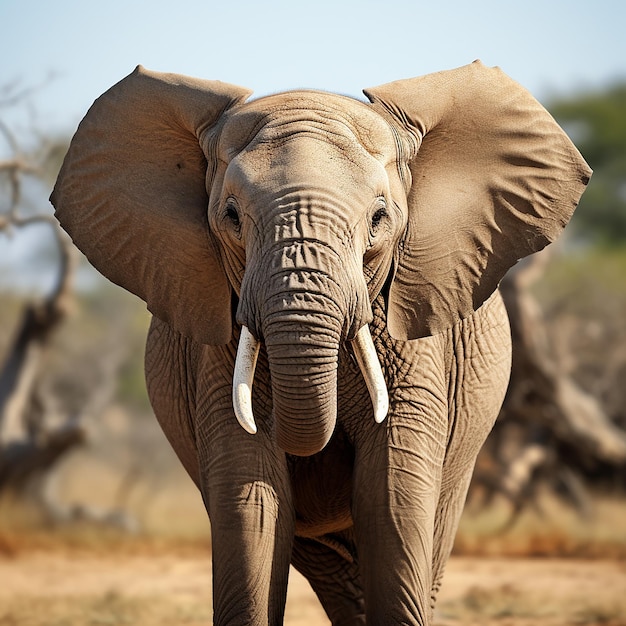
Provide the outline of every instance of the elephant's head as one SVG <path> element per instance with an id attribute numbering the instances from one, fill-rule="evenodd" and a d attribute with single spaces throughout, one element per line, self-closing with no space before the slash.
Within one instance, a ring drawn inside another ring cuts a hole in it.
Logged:
<path id="1" fill-rule="evenodd" d="M 499 70 L 476 63 L 459 69 L 393 83 L 365 91 L 371 103 L 319 92 L 291 92 L 245 102 L 249 91 L 227 84 L 147 71 L 140 67 L 94 102 L 74 137 L 52 197 L 59 221 L 102 274 L 144 299 L 151 311 L 181 333 L 205 344 L 229 343 L 234 320 L 243 327 L 234 384 L 236 413 L 247 430 L 255 429 L 245 382 L 252 380 L 259 341 L 265 343 L 270 366 L 278 441 L 287 452 L 309 455 L 321 449 L 332 435 L 336 414 L 336 371 L 340 342 L 352 341 L 374 399 L 376 417 L 384 419 L 386 392 L 367 326 L 371 318 L 371 301 L 381 293 L 385 299 L 389 333 L 400 341 L 440 332 L 472 313 L 489 297 L 510 265 L 553 240 L 569 220 L 591 172 L 567 137 L 536 100 Z"/>

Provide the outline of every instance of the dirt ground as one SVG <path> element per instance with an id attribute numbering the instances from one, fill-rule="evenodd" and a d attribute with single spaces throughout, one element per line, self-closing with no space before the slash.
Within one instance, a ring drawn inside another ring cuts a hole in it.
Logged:
<path id="1" fill-rule="evenodd" d="M 175 554 L 144 555 L 65 553 L 61 551 L 22 553 L 0 557 L 0 626 L 111 626 L 131 624 L 138 626 L 182 625 L 193 626 L 211 623 L 210 599 L 211 581 L 210 559 L 206 555 L 194 556 Z M 626 563 L 608 560 L 498 559 L 455 557 L 449 563 L 436 617 L 436 625 L 448 626 L 481 624 L 507 626 L 626 625 Z M 321 626 L 329 624 L 317 600 L 302 577 L 293 571 L 290 583 L 285 623 L 289 626 Z"/>

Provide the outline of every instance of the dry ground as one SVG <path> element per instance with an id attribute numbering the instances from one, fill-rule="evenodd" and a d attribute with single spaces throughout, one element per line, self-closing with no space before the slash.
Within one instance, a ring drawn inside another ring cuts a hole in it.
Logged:
<path id="1" fill-rule="evenodd" d="M 209 554 L 193 555 L 187 552 L 160 550 L 155 553 L 139 553 L 48 550 L 0 556 L 0 626 L 162 626 L 197 626 L 211 623 L 210 599 L 211 571 Z M 449 564 L 437 614 L 436 625 L 445 626 L 480 624 L 506 626 L 626 625 L 626 562 L 606 560 L 534 559 L 454 557 Z M 285 624 L 292 626 L 321 626 L 329 624 L 306 582 L 295 571 L 291 578 Z"/>

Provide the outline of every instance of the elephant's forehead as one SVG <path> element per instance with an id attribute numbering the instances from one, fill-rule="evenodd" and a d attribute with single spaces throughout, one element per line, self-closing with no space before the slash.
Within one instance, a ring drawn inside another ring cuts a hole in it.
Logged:
<path id="1" fill-rule="evenodd" d="M 317 135 L 331 143 L 348 146 L 356 142 L 371 154 L 385 160 L 395 153 L 395 139 L 389 124 L 367 104 L 352 98 L 324 92 L 306 91 L 294 91 L 264 97 L 244 104 L 236 108 L 228 115 L 222 131 L 221 143 L 231 155 L 256 142 L 280 142 L 299 134 Z"/>

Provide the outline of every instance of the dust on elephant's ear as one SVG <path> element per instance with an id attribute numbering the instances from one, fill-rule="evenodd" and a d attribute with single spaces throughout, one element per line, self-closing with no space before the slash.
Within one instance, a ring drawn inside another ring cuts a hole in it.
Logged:
<path id="1" fill-rule="evenodd" d="M 573 144 L 547 111 L 522 87 L 497 68 L 487 68 L 478 61 L 462 68 L 391 83 L 364 91 L 375 109 L 390 118 L 412 145 L 419 145 L 409 162 L 413 182 L 408 196 L 409 218 L 407 234 L 399 256 L 396 276 L 389 290 L 388 319 L 390 333 L 396 338 L 408 340 L 440 332 L 474 312 L 490 295 L 508 269 L 521 258 L 539 250 L 556 238 L 569 220 L 592 173 Z"/>
<path id="2" fill-rule="evenodd" d="M 210 247 L 206 212 L 208 200 L 205 184 L 208 160 L 196 138 L 217 122 L 224 111 L 246 98 L 249 90 L 216 81 L 205 81 L 178 75 L 153 72 L 138 67 L 134 72 L 111 88 L 96 101 L 81 123 L 72 141 L 51 197 L 60 223 L 95 267 L 111 280 L 145 300 L 150 311 L 182 333 L 204 343 L 226 343 L 231 337 L 230 290 L 219 261 Z"/>

